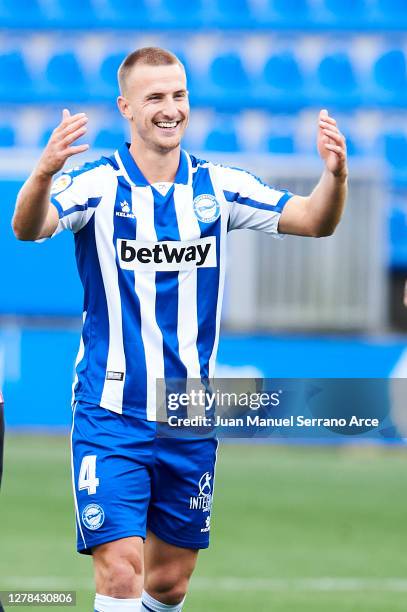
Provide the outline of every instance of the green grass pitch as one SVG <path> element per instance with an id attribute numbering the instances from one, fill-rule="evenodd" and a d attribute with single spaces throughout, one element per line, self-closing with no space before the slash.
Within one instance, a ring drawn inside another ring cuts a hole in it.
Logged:
<path id="1" fill-rule="evenodd" d="M 248 610 L 279 612 L 394 612 L 407 610 L 407 492 L 406 481 L 407 449 L 374 447 L 352 448 L 256 446 L 225 444 L 220 448 L 216 482 L 211 548 L 201 554 L 185 608 L 185 612 L 244 612 Z M 86 612 L 93 610 L 93 595 L 91 559 L 76 554 L 69 467 L 68 439 L 61 436 L 48 437 L 8 435 L 6 444 L 4 481 L 0 499 L 0 590 L 77 590 L 77 611 Z M 52 610 L 74 609 L 58 606 Z"/>

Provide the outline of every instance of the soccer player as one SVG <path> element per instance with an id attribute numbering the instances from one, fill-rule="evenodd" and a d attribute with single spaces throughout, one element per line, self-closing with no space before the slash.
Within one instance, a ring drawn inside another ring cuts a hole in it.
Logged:
<path id="1" fill-rule="evenodd" d="M 228 231 L 245 227 L 266 232 L 318 237 L 332 234 L 341 217 L 347 193 L 346 141 L 326 109 L 319 114 L 317 146 L 325 167 L 321 179 L 309 197 L 302 197 L 267 185 L 248 172 L 203 161 L 179 148 L 190 117 L 185 69 L 173 53 L 157 48 L 142 48 L 130 54 L 120 66 L 118 108 L 131 127 L 131 144 L 124 144 L 112 155 L 64 173 L 52 182 L 68 158 L 89 148 L 74 142 L 86 133 L 87 116 L 83 113 L 71 115 L 66 108 L 34 170 L 19 193 L 12 227 L 20 240 L 39 240 L 69 229 L 74 233 L 77 264 L 84 290 L 83 328 L 74 384 L 72 440 L 72 469 L 79 552 L 93 556 L 96 589 L 95 610 L 101 612 L 181 610 L 199 550 L 208 546 L 217 441 L 211 438 L 176 439 L 156 437 L 156 379 L 207 379 L 213 376 L 218 342 Z"/>

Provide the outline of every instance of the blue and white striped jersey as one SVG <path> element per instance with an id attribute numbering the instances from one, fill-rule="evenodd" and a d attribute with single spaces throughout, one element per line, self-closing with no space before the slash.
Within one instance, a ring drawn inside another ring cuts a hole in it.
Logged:
<path id="1" fill-rule="evenodd" d="M 125 144 L 115 154 L 61 175 L 53 184 L 52 201 L 59 213 L 59 225 L 54 235 L 67 228 L 74 232 L 77 265 L 84 290 L 83 330 L 76 366 L 73 399 L 100 405 L 112 411 L 154 420 L 156 415 L 156 379 L 207 379 L 213 376 L 218 343 L 226 260 L 227 232 L 234 229 L 249 228 L 275 234 L 282 209 L 292 193 L 267 186 L 248 172 L 199 160 L 182 150 L 175 184 L 148 184 Z"/>

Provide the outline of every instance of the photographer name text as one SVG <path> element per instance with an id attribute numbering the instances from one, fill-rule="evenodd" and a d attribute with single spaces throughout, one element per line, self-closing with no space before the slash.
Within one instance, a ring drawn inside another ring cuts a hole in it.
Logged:
<path id="1" fill-rule="evenodd" d="M 265 418 L 258 415 L 249 414 L 242 417 L 223 417 L 219 415 L 211 417 L 200 415 L 188 418 L 180 417 L 174 415 L 168 416 L 168 424 L 172 427 L 232 427 L 236 428 L 249 427 L 285 427 L 290 428 L 294 427 L 305 428 L 331 427 L 344 428 L 352 427 L 356 428 L 377 427 L 381 424 L 378 418 L 362 418 L 354 415 L 349 418 L 310 418 L 303 415 L 291 415 L 287 417 L 279 418 Z"/>

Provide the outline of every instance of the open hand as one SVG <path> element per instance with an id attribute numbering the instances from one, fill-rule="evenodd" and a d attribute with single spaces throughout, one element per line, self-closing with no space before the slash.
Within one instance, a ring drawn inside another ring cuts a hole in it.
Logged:
<path id="1" fill-rule="evenodd" d="M 52 176 L 62 169 L 67 159 L 72 156 L 90 149 L 88 144 L 72 146 L 74 142 L 86 133 L 88 119 L 85 113 L 70 114 L 69 110 L 64 109 L 62 113 L 62 121 L 53 131 L 51 136 L 42 154 L 37 166 L 37 170 L 44 174 Z"/>
<path id="2" fill-rule="evenodd" d="M 324 109 L 319 113 L 319 123 L 317 143 L 319 155 L 324 161 L 328 170 L 337 177 L 346 177 L 348 172 L 347 167 L 347 155 L 345 138 L 338 129 L 335 119 L 329 116 L 328 111 Z"/>

